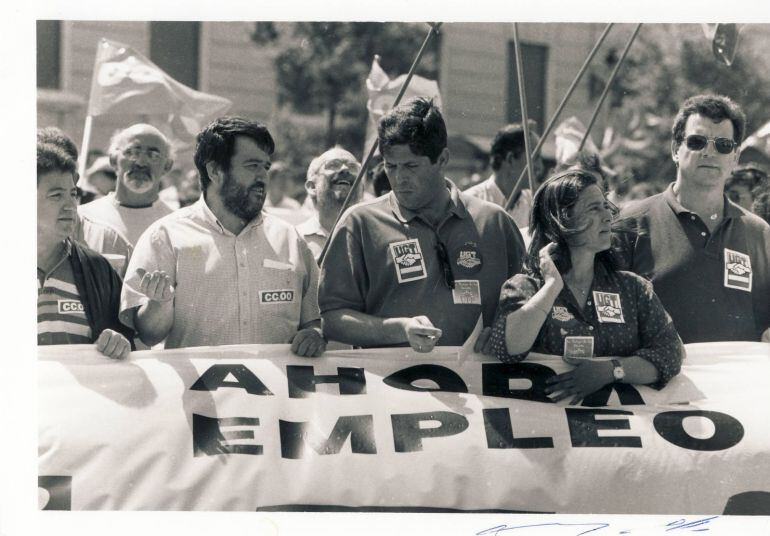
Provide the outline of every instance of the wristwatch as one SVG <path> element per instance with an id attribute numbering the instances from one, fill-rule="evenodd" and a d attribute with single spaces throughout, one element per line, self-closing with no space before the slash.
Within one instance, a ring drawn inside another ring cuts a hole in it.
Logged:
<path id="1" fill-rule="evenodd" d="M 613 376 L 615 381 L 618 382 L 622 381 L 625 377 L 625 372 L 622 365 L 620 361 L 616 359 L 612 359 L 611 362 L 613 366 Z"/>

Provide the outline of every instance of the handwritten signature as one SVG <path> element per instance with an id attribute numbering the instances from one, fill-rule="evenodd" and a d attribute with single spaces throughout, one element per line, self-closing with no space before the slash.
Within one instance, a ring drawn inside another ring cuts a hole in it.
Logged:
<path id="1" fill-rule="evenodd" d="M 475 536 L 498 536 L 502 533 L 509 531 L 517 530 L 521 533 L 529 529 L 535 529 L 545 527 L 572 527 L 580 532 L 571 533 L 577 536 L 589 534 L 595 535 L 612 526 L 608 523 L 599 522 L 591 523 L 567 523 L 553 522 L 512 526 L 506 525 L 499 525 L 477 532 Z M 707 526 L 711 521 L 721 516 L 713 516 L 690 521 L 683 519 L 677 519 L 666 524 L 653 527 L 644 527 L 645 534 L 651 534 L 650 529 L 655 528 L 662 533 L 681 531 L 701 532 L 710 530 Z M 603 535 L 614 534 L 622 535 L 633 534 L 636 529 L 628 528 L 614 532 L 604 532 Z"/>

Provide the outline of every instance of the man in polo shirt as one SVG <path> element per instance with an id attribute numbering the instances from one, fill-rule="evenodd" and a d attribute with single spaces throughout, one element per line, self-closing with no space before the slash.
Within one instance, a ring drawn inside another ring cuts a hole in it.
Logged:
<path id="1" fill-rule="evenodd" d="M 318 268 L 308 247 L 291 225 L 262 212 L 274 142 L 265 125 L 236 117 L 225 117 L 214 121 L 198 135 L 194 159 L 201 178 L 203 196 L 198 201 L 159 220 L 149 227 L 137 244 L 128 268 L 121 301 L 121 320 L 136 329 L 143 342 L 151 346 L 165 339 L 165 348 L 229 344 L 292 343 L 292 351 L 301 356 L 318 356 L 326 347 L 321 331 L 317 300 Z"/>
<path id="2" fill-rule="evenodd" d="M 140 236 L 151 223 L 172 212 L 171 208 L 159 198 L 161 177 L 171 169 L 173 162 L 170 152 L 171 148 L 167 138 L 156 128 L 147 124 L 136 124 L 116 134 L 111 141 L 109 151 L 110 162 L 117 175 L 116 190 L 101 198 L 80 206 L 78 212 L 89 219 L 107 224 L 128 240 L 131 245 L 135 246 Z"/>
<path id="3" fill-rule="evenodd" d="M 378 123 L 378 138 L 392 192 L 377 199 L 359 204 L 345 212 L 335 230 L 322 265 L 319 299 L 325 332 L 330 339 L 365 347 L 388 346 L 409 346 L 419 352 L 430 352 L 435 345 L 462 345 L 471 334 L 481 314 L 486 326 L 492 323 L 502 282 L 521 270 L 524 251 L 520 234 L 509 216 L 499 207 L 461 193 L 444 175 L 449 156 L 445 123 L 439 109 L 429 100 L 418 98 L 390 111 Z"/>
<path id="4" fill-rule="evenodd" d="M 312 201 L 317 213 L 308 220 L 297 226 L 297 230 L 307 242 L 314 256 L 318 260 L 327 239 L 361 166 L 351 153 L 340 147 L 334 147 L 312 160 L 308 168 L 305 186 L 309 197 Z M 351 206 L 360 200 L 361 196 L 360 186 L 353 195 Z"/>
<path id="5" fill-rule="evenodd" d="M 745 133 L 745 117 L 739 106 L 727 97 L 712 95 L 701 95 L 686 99 L 675 120 L 671 152 L 677 168 L 677 179 L 662 193 L 623 208 L 614 227 L 613 239 L 615 248 L 627 268 L 651 280 L 655 291 L 671 316 L 684 343 L 733 340 L 758 341 L 770 324 L 770 227 L 764 221 L 733 203 L 724 196 L 724 184 L 738 160 L 740 144 Z"/>
<path id="6" fill-rule="evenodd" d="M 503 207 L 526 166 L 525 142 L 523 125 L 519 123 L 513 123 L 504 127 L 497 132 L 491 146 L 490 157 L 490 162 L 493 172 L 488 179 L 465 190 L 466 194 L 488 201 Z M 519 185 L 515 194 L 515 201 L 509 213 L 520 230 L 529 225 L 529 219 L 531 211 L 533 192 L 527 187 L 529 183 L 525 178 Z M 539 156 L 533 159 L 533 177 L 538 177 L 542 174 L 543 168 L 542 160 Z M 534 122 L 530 122 L 530 141 L 532 148 L 538 143 L 539 137 L 533 132 Z"/>
<path id="7" fill-rule="evenodd" d="M 128 356 L 132 334 L 117 320 L 121 281 L 106 259 L 71 238 L 75 226 L 77 191 L 75 184 L 75 161 L 60 148 L 51 144 L 37 144 L 37 215 L 38 345 L 81 344 L 96 343 L 97 350 L 108 357 L 119 359 Z"/>

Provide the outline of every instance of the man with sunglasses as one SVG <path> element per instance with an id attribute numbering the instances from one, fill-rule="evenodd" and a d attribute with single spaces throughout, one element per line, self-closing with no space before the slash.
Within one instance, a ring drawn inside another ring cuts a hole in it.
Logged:
<path id="1" fill-rule="evenodd" d="M 116 190 L 101 198 L 80 206 L 77 211 L 82 216 L 107 224 L 128 240 L 132 247 L 136 245 L 139 237 L 150 224 L 172 212 L 172 208 L 159 198 L 161 177 L 171 170 L 173 163 L 170 144 L 165 136 L 156 128 L 148 124 L 135 124 L 117 133 L 111 140 L 109 151 L 110 164 L 117 174 Z"/>
<path id="2" fill-rule="evenodd" d="M 513 221 L 502 208 L 460 192 L 444 175 L 449 156 L 446 127 L 441 113 L 431 100 L 418 98 L 394 109 L 381 118 L 378 127 L 378 138 L 392 192 L 350 208 L 342 217 L 330 240 L 330 245 L 322 264 L 319 301 L 325 332 L 330 339 L 362 347 L 409 346 L 417 352 L 430 352 L 435 345 L 458 346 L 468 340 L 481 314 L 485 326 L 491 326 L 502 282 L 521 270 L 524 251 L 521 236 Z"/>
<path id="3" fill-rule="evenodd" d="M 734 340 L 758 341 L 770 325 L 770 227 L 764 221 L 730 201 L 724 194 L 725 182 L 738 161 L 740 144 L 745 132 L 745 116 L 738 105 L 727 97 L 714 95 L 701 95 L 686 99 L 675 120 L 671 152 L 677 171 L 676 180 L 662 193 L 624 207 L 615 223 L 613 236 L 615 248 L 627 268 L 650 279 L 685 343 Z"/>
<path id="4" fill-rule="evenodd" d="M 335 146 L 312 160 L 307 171 L 305 187 L 317 213 L 306 221 L 297 226 L 297 230 L 306 241 L 317 261 L 329 236 L 338 215 L 362 166 L 351 153 L 339 146 Z M 361 198 L 361 190 L 360 185 L 353 194 L 350 205 L 357 203 Z"/>

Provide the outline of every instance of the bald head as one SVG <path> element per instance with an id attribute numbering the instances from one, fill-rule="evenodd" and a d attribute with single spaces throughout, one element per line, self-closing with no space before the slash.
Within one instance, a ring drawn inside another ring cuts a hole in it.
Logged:
<path id="1" fill-rule="evenodd" d="M 152 125 L 141 123 L 131 126 L 117 133 L 111 140 L 109 151 L 110 162 L 117 175 L 116 195 L 119 201 L 129 206 L 140 206 L 153 203 L 157 199 L 161 179 L 173 166 L 170 143 L 164 134 Z"/>
<path id="2" fill-rule="evenodd" d="M 333 147 L 317 157 L 310 163 L 307 173 L 306 190 L 318 209 L 323 224 L 325 219 L 333 221 L 343 204 L 361 167 L 356 158 L 348 151 L 340 147 Z M 358 202 L 361 195 L 360 186 L 353 195 L 352 203 Z"/>

